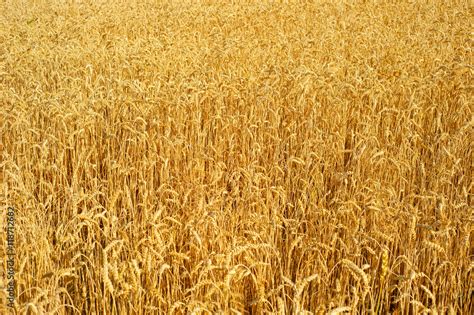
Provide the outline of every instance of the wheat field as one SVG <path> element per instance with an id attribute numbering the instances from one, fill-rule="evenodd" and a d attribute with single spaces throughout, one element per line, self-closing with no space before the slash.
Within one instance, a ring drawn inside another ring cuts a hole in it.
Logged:
<path id="1" fill-rule="evenodd" d="M 126 1 L 5 1 L 0 2 L 0 95 L 2 236 L 0 260 L 2 264 L 0 313 L 33 314 L 471 314 L 474 308 L 473 105 L 474 4 L 470 1 Z M 15 208 L 15 299 L 13 308 L 7 305 L 7 237 L 5 233 L 7 207 Z"/>

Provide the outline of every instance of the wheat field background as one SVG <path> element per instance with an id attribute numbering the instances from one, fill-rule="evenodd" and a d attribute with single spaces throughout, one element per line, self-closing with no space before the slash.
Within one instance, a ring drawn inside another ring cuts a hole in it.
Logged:
<path id="1" fill-rule="evenodd" d="M 15 207 L 15 309 L 7 308 L 5 272 L 1 278 L 2 313 L 35 314 L 332 314 L 344 313 L 401 314 L 472 314 L 474 308 L 473 187 L 473 3 L 469 1 L 235 1 L 1 1 L 0 5 L 0 95 L 2 227 L 7 206 Z M 6 265 L 6 235 L 2 228 L 1 257 L 4 272 Z"/>

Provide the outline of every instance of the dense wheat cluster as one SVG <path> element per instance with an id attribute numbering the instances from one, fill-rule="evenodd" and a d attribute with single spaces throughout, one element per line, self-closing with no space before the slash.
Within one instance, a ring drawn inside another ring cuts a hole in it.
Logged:
<path id="1" fill-rule="evenodd" d="M 15 207 L 16 291 L 15 310 L 6 307 L 5 273 L 1 278 L 2 313 L 55 314 L 245 314 L 432 313 L 469 314 L 474 309 L 473 186 L 473 8 L 469 1 L 318 1 L 305 2 L 221 1 L 15 1 L 0 3 L 0 98 L 2 227 L 7 206 Z M 1 263 L 6 269 L 5 232 L 2 228 Z"/>

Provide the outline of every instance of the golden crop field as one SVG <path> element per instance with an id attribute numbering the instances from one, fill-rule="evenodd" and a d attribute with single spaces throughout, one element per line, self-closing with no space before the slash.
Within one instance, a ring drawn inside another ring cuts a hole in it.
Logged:
<path id="1" fill-rule="evenodd" d="M 1 314 L 472 314 L 474 309 L 473 100 L 474 3 L 470 1 L 344 1 L 54 1 L 3 0 L 0 4 L 1 220 Z M 15 290 L 8 291 L 12 276 Z"/>

